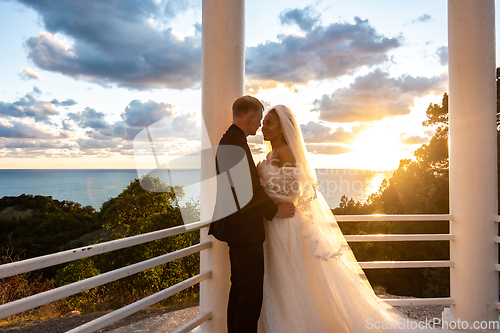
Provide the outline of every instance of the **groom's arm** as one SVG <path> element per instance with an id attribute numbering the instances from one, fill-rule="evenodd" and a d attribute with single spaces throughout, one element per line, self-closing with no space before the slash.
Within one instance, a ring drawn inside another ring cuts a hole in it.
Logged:
<path id="1" fill-rule="evenodd" d="M 257 209 L 261 211 L 264 216 L 267 220 L 272 220 L 278 211 L 278 207 L 270 197 L 266 193 L 260 182 L 259 175 L 252 156 L 246 141 L 246 139 L 244 143 L 252 179 L 253 194 L 253 198 L 249 205 L 248 209 Z"/>
<path id="2" fill-rule="evenodd" d="M 227 144 L 237 146 L 242 148 L 242 153 L 244 150 L 248 163 L 250 172 L 253 196 L 250 202 L 245 207 L 241 207 L 243 211 L 248 210 L 260 210 L 267 220 L 272 220 L 275 215 L 278 211 L 278 207 L 266 193 L 261 185 L 257 170 L 247 143 L 246 138 L 238 136 L 227 136 L 221 140 L 220 145 Z M 242 160 L 239 157 L 238 160 Z M 224 171 L 220 170 L 218 171 L 222 172 Z"/>
<path id="3" fill-rule="evenodd" d="M 260 184 L 260 180 L 257 178 L 258 183 L 254 189 L 254 195 L 258 209 L 260 209 L 267 220 L 272 220 L 278 211 L 278 206 L 270 198 L 265 192 L 263 188 Z M 252 182 L 253 184 L 253 179 Z"/>

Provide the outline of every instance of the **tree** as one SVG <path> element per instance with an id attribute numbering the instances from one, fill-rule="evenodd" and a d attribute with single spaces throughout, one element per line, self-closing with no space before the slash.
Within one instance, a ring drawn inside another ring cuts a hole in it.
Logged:
<path id="1" fill-rule="evenodd" d="M 110 199 L 103 204 L 97 218 L 105 228 L 111 232 L 114 239 L 137 235 L 167 228 L 183 225 L 182 215 L 180 209 L 176 204 L 176 193 L 183 193 L 181 188 L 173 189 L 162 183 L 160 179 L 147 175 L 131 182 L 123 192 L 116 197 Z M 93 308 L 101 303 L 103 308 L 112 307 L 117 307 L 169 287 L 181 281 L 193 276 L 199 272 L 199 254 L 194 254 L 153 268 L 94 289 L 69 299 L 74 308 L 82 309 Z M 63 285 L 152 258 L 184 248 L 199 243 L 199 231 L 192 231 L 186 233 L 89 258 L 83 259 L 68 265 L 59 271 L 55 281 L 57 285 Z M 184 214 L 192 214 L 189 218 L 199 220 L 198 204 L 188 203 L 183 208 Z M 177 294 L 174 300 L 194 297 L 198 289 L 194 288 Z M 155 191 L 145 190 L 144 187 Z"/>
<path id="2" fill-rule="evenodd" d="M 53 199 L 49 196 L 31 195 L 24 194 L 16 197 L 4 197 L 0 199 L 0 210 L 9 210 L 16 213 L 11 217 L 0 217 L 0 251 L 12 250 L 13 257 L 24 259 L 40 256 L 61 251 L 70 241 L 100 228 L 100 223 L 95 220 L 95 210 L 90 206 L 83 207 L 77 203 L 65 200 L 61 201 Z M 50 267 L 43 270 L 43 278 L 52 279 L 58 267 Z"/>
<path id="3" fill-rule="evenodd" d="M 422 123 L 425 127 L 437 127 L 434 135 L 428 144 L 424 144 L 414 152 L 415 159 L 402 159 L 397 169 L 389 179 L 384 179 L 378 191 L 371 194 L 364 203 L 343 197 L 340 206 L 333 210 L 334 214 L 430 214 L 449 213 L 448 138 L 448 96 L 445 92 L 441 104 L 430 104 L 426 112 L 428 119 Z M 450 287 L 443 279 L 448 269 L 443 269 L 401 269 L 367 270 L 367 276 L 373 285 L 382 285 L 390 293 L 418 296 L 448 296 Z M 418 242 L 404 243 L 400 242 L 354 243 L 351 247 L 358 260 L 441 260 L 449 258 L 449 248 L 447 242 Z M 371 234 L 382 233 L 395 234 L 428 233 L 448 233 L 448 222 L 358 222 L 341 224 L 342 231 L 347 234 Z"/>

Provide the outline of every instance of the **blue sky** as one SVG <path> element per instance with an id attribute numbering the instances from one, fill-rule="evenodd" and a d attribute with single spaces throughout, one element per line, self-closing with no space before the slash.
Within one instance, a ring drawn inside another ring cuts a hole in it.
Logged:
<path id="1" fill-rule="evenodd" d="M 0 144 L 1 168 L 135 168 L 132 141 L 140 129 L 166 117 L 172 117 L 177 122 L 168 132 L 163 151 L 174 156 L 197 150 L 201 99 L 201 1 L 187 0 L 86 1 L 8 0 L 0 2 Z M 297 116 L 313 161 L 318 167 L 386 169 L 397 168 L 399 159 L 412 157 L 412 151 L 431 138 L 435 129 L 421 127 L 429 103 L 438 103 L 447 89 L 447 9 L 445 0 L 385 0 L 273 1 L 253 0 L 246 4 L 246 91 L 263 100 L 267 105 L 286 104 Z M 261 158 L 261 136 L 249 140 L 257 158 Z"/>

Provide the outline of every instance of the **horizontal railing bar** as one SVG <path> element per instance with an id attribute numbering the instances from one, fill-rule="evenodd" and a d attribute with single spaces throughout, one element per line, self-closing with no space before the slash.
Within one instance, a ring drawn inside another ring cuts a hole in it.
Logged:
<path id="1" fill-rule="evenodd" d="M 378 299 L 392 306 L 402 306 L 425 305 L 451 305 L 455 304 L 454 299 L 450 298 L 427 298 L 419 299 L 415 298 L 401 299 Z"/>
<path id="2" fill-rule="evenodd" d="M 131 304 L 120 309 L 98 318 L 92 321 L 68 331 L 67 333 L 87 333 L 94 332 L 110 324 L 126 317 L 143 309 L 159 302 L 204 280 L 211 278 L 213 272 L 208 271 L 201 274 L 196 275 L 177 284 L 152 295 Z"/>
<path id="3" fill-rule="evenodd" d="M 363 262 L 359 262 L 360 267 L 364 269 L 370 269 L 393 268 L 420 268 L 443 267 L 453 267 L 454 262 L 449 260 L 437 260 L 435 261 L 377 261 Z"/>
<path id="4" fill-rule="evenodd" d="M 31 296 L 1 305 L 0 306 L 0 319 L 8 317 L 22 312 L 81 292 L 140 272 L 172 261 L 192 254 L 211 247 L 212 242 L 205 242 L 193 246 L 157 257 L 105 273 L 80 281 L 50 290 Z"/>
<path id="5" fill-rule="evenodd" d="M 450 240 L 454 240 L 454 235 L 448 234 L 382 234 L 380 235 L 345 235 L 345 239 L 349 242 L 373 242 L 396 241 L 431 241 Z"/>
<path id="6" fill-rule="evenodd" d="M 498 310 L 500 310 L 500 303 L 497 302 L 495 305 L 495 308 Z"/>
<path id="7" fill-rule="evenodd" d="M 498 237 L 495 237 L 495 241 L 496 243 L 500 243 L 500 237 L 496 236 Z"/>
<path id="8" fill-rule="evenodd" d="M 448 221 L 452 220 L 452 214 L 373 214 L 371 215 L 335 215 L 335 219 L 339 222 L 354 222 L 377 221 Z"/>
<path id="9" fill-rule="evenodd" d="M 181 226 L 170 228 L 135 236 L 129 237 L 74 249 L 24 260 L 0 265 L 0 278 L 11 276 L 76 260 L 83 258 L 105 253 L 128 247 L 129 247 L 164 238 L 181 234 L 187 232 L 200 229 L 209 225 L 211 221 L 202 221 L 191 224 L 187 227 L 183 225 Z"/>
<path id="10" fill-rule="evenodd" d="M 495 264 L 495 269 L 496 271 L 500 271 L 500 264 Z"/>
<path id="11" fill-rule="evenodd" d="M 496 223 L 497 222 L 500 222 L 500 217 L 498 214 L 495 218 Z"/>
<path id="12" fill-rule="evenodd" d="M 202 315 L 201 315 L 189 322 L 175 330 L 173 333 L 188 333 L 192 330 L 200 325 L 204 322 L 212 318 L 212 314 L 211 312 L 207 312 Z"/>

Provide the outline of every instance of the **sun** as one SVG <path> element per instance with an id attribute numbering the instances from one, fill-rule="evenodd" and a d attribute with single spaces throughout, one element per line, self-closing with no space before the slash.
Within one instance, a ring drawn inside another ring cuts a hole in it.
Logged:
<path id="1" fill-rule="evenodd" d="M 362 169 L 381 170 L 395 169 L 399 164 L 399 160 L 407 157 L 408 151 L 401 142 L 398 134 L 386 127 L 373 127 L 362 132 L 356 137 L 351 145 L 353 152 L 353 158 Z"/>

